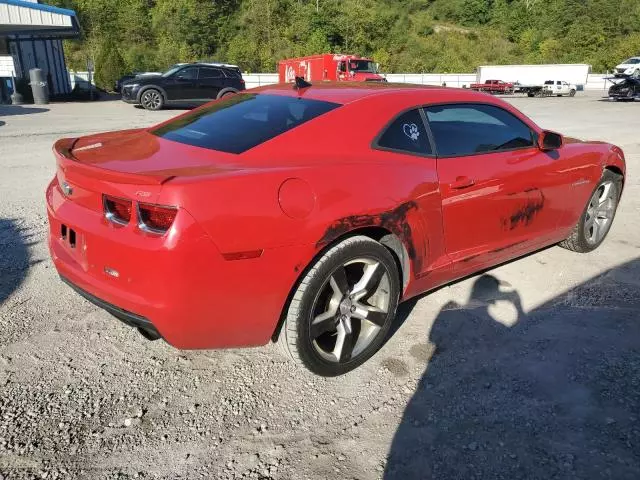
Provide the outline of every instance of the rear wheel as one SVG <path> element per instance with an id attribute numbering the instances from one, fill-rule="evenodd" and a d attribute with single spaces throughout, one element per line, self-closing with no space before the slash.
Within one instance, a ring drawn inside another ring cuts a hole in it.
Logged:
<path id="1" fill-rule="evenodd" d="M 380 348 L 394 318 L 400 293 L 399 275 L 395 260 L 387 248 L 368 237 L 356 236 L 345 240 L 330 249 L 314 264 L 301 281 L 291 301 L 279 341 L 293 360 L 321 376 L 336 376 L 347 372 L 362 364 Z"/>
<path id="2" fill-rule="evenodd" d="M 163 107 L 164 103 L 164 99 L 160 91 L 156 89 L 148 89 L 143 92 L 140 100 L 141 104 L 145 109 L 153 111 L 159 110 Z"/>
<path id="3" fill-rule="evenodd" d="M 616 212 L 622 187 L 622 177 L 610 171 L 606 170 L 595 189 L 581 217 L 568 238 L 560 243 L 560 246 L 577 252 L 584 253 L 591 251 L 598 247 L 604 240 L 609 231 Z"/>

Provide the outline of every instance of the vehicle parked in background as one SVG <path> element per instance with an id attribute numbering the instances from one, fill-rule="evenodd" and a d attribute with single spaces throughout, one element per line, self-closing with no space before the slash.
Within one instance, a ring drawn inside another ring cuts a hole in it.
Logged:
<path id="1" fill-rule="evenodd" d="M 623 79 L 610 79 L 615 83 L 608 89 L 608 95 L 611 100 L 626 100 L 631 101 L 640 98 L 640 78 L 631 76 L 629 76 Z"/>
<path id="2" fill-rule="evenodd" d="M 547 96 L 552 96 L 554 95 L 560 97 L 564 95 L 567 95 L 571 97 L 575 96 L 577 88 L 576 86 L 568 83 L 568 82 L 560 80 L 547 80 L 544 84 L 543 90 L 543 94 Z"/>
<path id="3" fill-rule="evenodd" d="M 631 57 L 615 67 L 614 75 L 618 76 L 619 75 L 640 75 L 640 57 Z"/>
<path id="4" fill-rule="evenodd" d="M 361 365 L 384 344 L 400 303 L 450 282 L 554 244 L 579 252 L 591 252 L 603 242 L 612 224 L 625 180 L 625 161 L 622 149 L 604 142 L 581 141 L 542 129 L 513 106 L 495 97 L 463 89 L 355 82 L 346 84 L 297 82 L 295 88 L 287 84 L 262 87 L 223 99 L 153 127 L 62 139 L 53 146 L 58 168 L 45 193 L 49 225 L 48 246 L 58 274 L 76 291 L 152 339 L 162 338 L 179 349 L 257 346 L 278 340 L 293 360 L 322 376 L 340 375 Z"/>
<path id="5" fill-rule="evenodd" d="M 518 82 L 514 82 L 514 93 L 518 93 L 525 94 L 529 97 L 542 96 L 543 92 L 543 84 L 522 84 Z"/>
<path id="6" fill-rule="evenodd" d="M 176 65 L 160 75 L 144 76 L 135 78 L 124 83 L 121 90 L 122 100 L 128 103 L 141 105 L 147 110 L 158 110 L 171 103 L 194 104 L 201 103 L 216 99 L 245 90 L 245 84 L 240 69 L 234 65 L 218 63 L 191 63 Z"/>
<path id="7" fill-rule="evenodd" d="M 537 64 L 535 65 L 498 65 L 478 66 L 476 74 L 476 83 L 482 83 L 488 79 L 492 79 L 499 78 L 506 82 L 518 83 L 522 85 L 543 85 L 546 80 L 551 79 L 561 79 L 575 85 L 580 86 L 586 85 L 591 68 L 590 64 Z"/>
<path id="8" fill-rule="evenodd" d="M 494 94 L 511 94 L 515 92 L 515 87 L 513 83 L 505 82 L 501 80 L 497 80 L 491 79 L 492 80 L 487 80 L 483 83 L 475 83 L 470 85 L 471 90 Z"/>
<path id="9" fill-rule="evenodd" d="M 148 76 L 154 76 L 152 75 L 158 76 L 162 74 L 161 72 L 136 72 L 124 75 L 115 82 L 114 87 L 114 91 L 119 93 L 121 92 L 121 88 L 124 83 L 139 77 Z"/>
<path id="10" fill-rule="evenodd" d="M 302 77 L 306 82 L 331 81 L 386 81 L 384 77 L 379 74 L 377 65 L 373 60 L 353 55 L 331 54 L 321 54 L 279 61 L 279 83 L 293 83 L 296 77 Z"/>

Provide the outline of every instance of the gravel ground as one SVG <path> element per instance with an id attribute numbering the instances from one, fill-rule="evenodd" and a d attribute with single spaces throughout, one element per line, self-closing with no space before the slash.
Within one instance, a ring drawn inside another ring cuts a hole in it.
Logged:
<path id="1" fill-rule="evenodd" d="M 596 93 L 573 98 L 509 99 L 541 125 L 570 135 L 616 142 L 626 151 L 629 175 L 619 212 L 606 243 L 592 254 L 580 255 L 554 247 L 440 290 L 402 306 L 397 328 L 382 350 L 364 366 L 341 378 L 321 379 L 291 366 L 272 345 L 261 349 L 220 351 L 179 351 L 160 341 L 150 342 L 76 295 L 58 280 L 47 254 L 44 189 L 55 169 L 50 147 L 58 137 L 149 125 L 174 115 L 177 111 L 147 112 L 116 101 L 19 107 L 0 106 L 0 434 L 0 480 L 17 478 L 308 479 L 514 478 L 640 479 L 640 230 L 638 222 L 640 185 L 635 174 L 640 167 L 639 105 L 603 102 Z"/>

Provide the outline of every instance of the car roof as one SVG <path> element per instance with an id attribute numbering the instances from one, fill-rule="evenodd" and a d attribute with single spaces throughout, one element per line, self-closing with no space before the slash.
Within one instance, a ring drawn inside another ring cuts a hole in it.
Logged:
<path id="1" fill-rule="evenodd" d="M 381 95 L 390 96 L 401 95 L 412 92 L 420 94 L 421 102 L 430 103 L 457 101 L 486 101 L 493 96 L 462 88 L 449 88 L 438 86 L 410 84 L 404 83 L 370 82 L 319 82 L 309 87 L 298 90 L 291 83 L 277 84 L 255 88 L 249 91 L 254 93 L 293 96 L 300 96 L 306 98 L 342 104 L 346 104 L 369 97 Z"/>
<path id="2" fill-rule="evenodd" d="M 195 62 L 194 65 L 212 66 L 219 67 L 230 68 L 239 69 L 238 65 L 213 62 Z"/>
<path id="3" fill-rule="evenodd" d="M 189 63 L 177 63 L 173 65 L 173 67 L 196 66 L 212 66 L 226 68 L 230 68 L 239 69 L 238 65 L 231 64 L 212 62 L 193 62 Z"/>

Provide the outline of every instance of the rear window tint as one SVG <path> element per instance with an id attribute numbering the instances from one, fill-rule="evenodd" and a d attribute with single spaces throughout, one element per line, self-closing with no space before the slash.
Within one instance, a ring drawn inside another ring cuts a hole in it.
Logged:
<path id="1" fill-rule="evenodd" d="M 237 94 L 181 117 L 152 131 L 152 133 L 162 138 L 186 144 L 229 153 L 239 154 L 340 106 L 334 103 L 287 96 L 255 94 Z"/>

